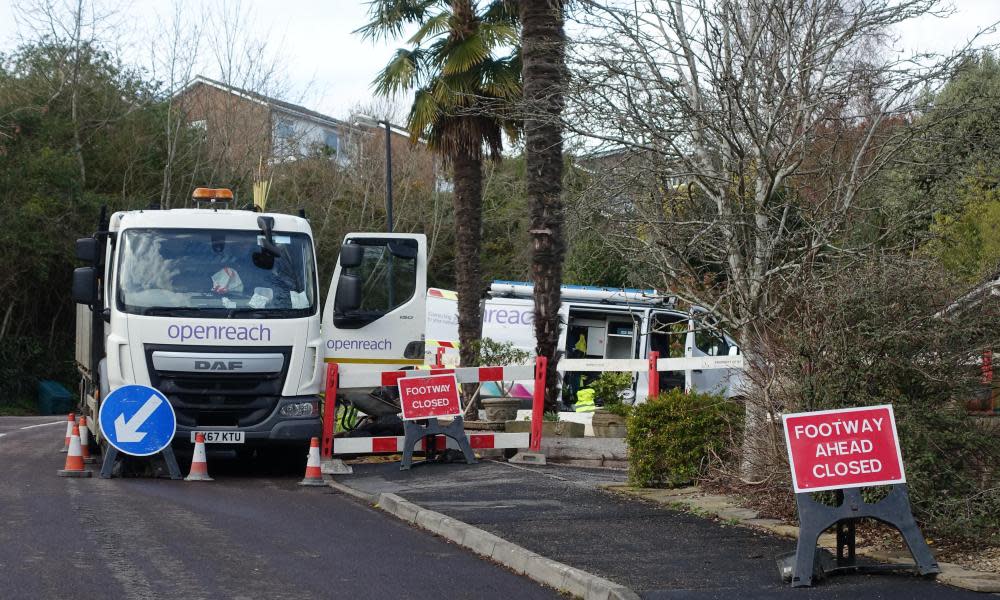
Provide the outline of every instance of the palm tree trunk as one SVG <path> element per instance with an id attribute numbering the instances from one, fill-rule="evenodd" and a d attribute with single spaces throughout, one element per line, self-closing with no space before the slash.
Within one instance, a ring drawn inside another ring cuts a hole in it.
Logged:
<path id="1" fill-rule="evenodd" d="M 546 410 L 556 410 L 561 391 L 556 370 L 556 357 L 560 328 L 560 290 L 565 247 L 563 236 L 564 211 L 561 197 L 563 166 L 561 125 L 560 120 L 564 102 L 563 98 L 565 33 L 563 27 L 563 0 L 520 0 L 520 15 L 522 24 L 523 90 L 525 107 L 526 181 L 530 213 L 530 233 L 533 239 L 532 276 L 534 286 L 536 354 L 548 358 L 545 401 Z"/>
<path id="2" fill-rule="evenodd" d="M 455 274 L 458 302 L 460 357 L 462 366 L 474 366 L 478 364 L 477 341 L 481 338 L 482 326 L 480 303 L 483 287 L 480 259 L 480 250 L 482 207 L 482 159 L 460 151 L 453 157 L 454 173 L 454 209 L 456 244 L 455 251 Z"/>

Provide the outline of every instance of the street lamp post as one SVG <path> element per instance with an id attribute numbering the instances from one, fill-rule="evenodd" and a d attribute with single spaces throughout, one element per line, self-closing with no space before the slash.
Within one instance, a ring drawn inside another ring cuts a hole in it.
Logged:
<path id="1" fill-rule="evenodd" d="M 386 188 L 387 233 L 393 233 L 393 211 L 392 180 L 392 162 L 391 139 L 391 123 L 387 120 L 382 122 L 385 128 L 385 142 L 386 166 L 385 170 Z"/>
<path id="2" fill-rule="evenodd" d="M 385 157 L 386 165 L 385 170 L 387 233 L 393 233 L 393 206 L 392 183 L 392 162 L 391 139 L 391 123 L 387 120 L 378 120 L 372 117 L 365 115 L 358 115 L 362 120 L 353 122 L 355 126 L 375 128 L 379 126 L 384 126 L 385 134 Z"/>

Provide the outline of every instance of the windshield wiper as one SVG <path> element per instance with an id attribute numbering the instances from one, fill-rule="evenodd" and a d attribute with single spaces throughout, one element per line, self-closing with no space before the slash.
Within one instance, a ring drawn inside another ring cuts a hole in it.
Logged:
<path id="1" fill-rule="evenodd" d="M 177 316 L 195 314 L 199 314 L 213 311 L 218 312 L 225 309 L 214 307 L 148 307 L 146 308 L 141 308 L 139 314 L 146 316 Z"/>
<path id="2" fill-rule="evenodd" d="M 242 317 L 260 318 L 277 317 L 295 313 L 306 309 L 282 308 L 264 308 L 260 309 L 250 308 L 237 308 L 228 310 L 227 318 Z"/>

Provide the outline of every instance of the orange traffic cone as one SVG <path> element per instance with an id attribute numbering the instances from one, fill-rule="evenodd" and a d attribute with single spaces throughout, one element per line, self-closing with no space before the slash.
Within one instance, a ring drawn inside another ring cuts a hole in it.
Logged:
<path id="1" fill-rule="evenodd" d="M 75 413 L 71 413 L 68 414 L 66 431 L 65 436 L 65 441 L 64 446 L 61 452 L 67 452 L 69 448 L 70 444 L 70 440 L 72 433 L 73 428 L 76 424 Z"/>
<path id="2" fill-rule="evenodd" d="M 74 423 L 71 433 L 70 442 L 65 464 L 64 469 L 58 471 L 58 475 L 62 477 L 90 477 L 92 472 L 85 470 L 84 461 L 81 450 L 79 427 Z"/>
<path id="3" fill-rule="evenodd" d="M 196 433 L 196 440 L 193 458 L 189 474 L 184 481 L 210 481 L 214 480 L 208 474 L 204 435 L 201 433 Z"/>
<path id="4" fill-rule="evenodd" d="M 89 442 L 89 430 L 87 424 L 87 420 L 85 415 L 81 415 L 78 424 L 80 436 L 81 453 L 85 464 L 92 464 L 96 462 L 96 458 L 92 457 L 90 453 Z"/>
<path id="5" fill-rule="evenodd" d="M 323 478 L 321 470 L 319 443 L 319 439 L 316 437 L 311 438 L 310 446 L 304 479 L 298 484 L 305 486 L 327 486 Z"/>

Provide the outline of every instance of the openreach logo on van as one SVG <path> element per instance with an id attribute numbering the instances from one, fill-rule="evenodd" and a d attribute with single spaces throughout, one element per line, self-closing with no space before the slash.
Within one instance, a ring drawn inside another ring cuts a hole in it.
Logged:
<path id="1" fill-rule="evenodd" d="M 502 325 L 529 325 L 533 323 L 534 315 L 534 307 L 523 310 L 519 310 L 515 308 L 487 308 L 484 309 L 484 323 L 494 323 Z"/>
<path id="2" fill-rule="evenodd" d="M 333 351 L 350 350 L 375 350 L 379 351 L 392 350 L 392 342 L 387 337 L 380 340 L 364 339 L 332 339 L 328 340 L 326 345 L 328 349 Z"/>
<path id="3" fill-rule="evenodd" d="M 238 341 L 271 342 L 271 329 L 263 324 L 255 326 L 217 325 L 200 325 L 172 324 L 167 329 L 168 338 L 182 342 L 189 340 L 204 341 Z"/>

